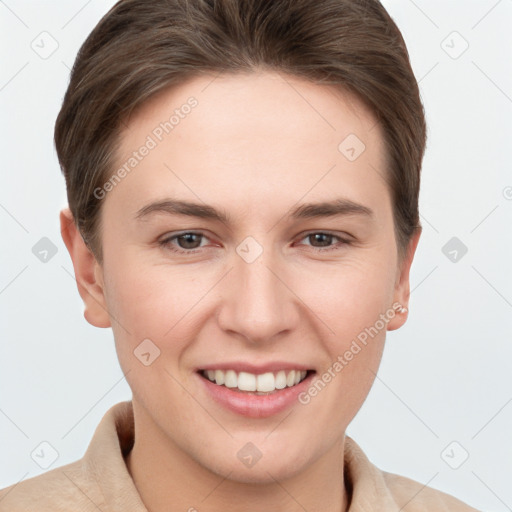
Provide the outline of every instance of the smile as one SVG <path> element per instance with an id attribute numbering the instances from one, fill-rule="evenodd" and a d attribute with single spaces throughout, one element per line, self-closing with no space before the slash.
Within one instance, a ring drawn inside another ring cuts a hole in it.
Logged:
<path id="1" fill-rule="evenodd" d="M 256 394 L 267 394 L 279 390 L 296 386 L 307 377 L 308 371 L 304 370 L 280 370 L 276 372 L 268 372 L 261 374 L 255 374 L 242 371 L 237 373 L 235 370 L 229 369 L 223 370 L 218 369 L 214 370 L 200 370 L 202 376 L 215 384 L 229 388 L 235 391 L 246 392 Z"/>

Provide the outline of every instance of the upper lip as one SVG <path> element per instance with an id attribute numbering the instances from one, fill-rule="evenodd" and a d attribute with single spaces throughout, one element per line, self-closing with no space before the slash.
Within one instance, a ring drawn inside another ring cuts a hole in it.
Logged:
<path id="1" fill-rule="evenodd" d="M 257 364 L 249 362 L 235 361 L 230 362 L 208 364 L 197 368 L 197 371 L 208 370 L 233 370 L 238 373 L 241 372 L 245 372 L 257 375 L 272 372 L 276 372 L 282 370 L 286 371 L 297 370 L 310 371 L 314 369 L 301 363 L 282 362 L 276 361 L 263 364 Z"/>

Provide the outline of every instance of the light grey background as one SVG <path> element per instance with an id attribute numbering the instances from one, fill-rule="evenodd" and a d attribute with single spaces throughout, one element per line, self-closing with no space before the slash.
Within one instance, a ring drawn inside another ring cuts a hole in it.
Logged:
<path id="1" fill-rule="evenodd" d="M 409 320 L 403 328 L 389 334 L 381 369 L 371 393 L 348 432 L 379 468 L 401 474 L 456 496 L 477 508 L 497 512 L 512 510 L 512 273 L 509 266 L 512 259 L 512 64 L 512 0 L 388 0 L 384 3 L 403 32 L 421 88 L 429 126 L 429 138 L 422 179 L 421 212 L 424 230 L 412 271 L 412 291 Z M 0 488 L 45 471 L 30 456 L 43 440 L 53 445 L 59 456 L 50 469 L 81 458 L 101 417 L 110 406 L 132 396 L 117 362 L 111 331 L 94 328 L 83 319 L 83 307 L 76 288 L 71 261 L 59 236 L 58 212 L 66 203 L 65 190 L 52 142 L 54 124 L 78 47 L 113 2 L 105 0 L 40 2 L 0 0 L 1 67 L 0 71 L 1 151 L 0 227 L 2 235 L 2 263 L 0 267 L 0 303 L 2 334 L 0 349 Z M 57 253 L 44 264 L 31 250 L 45 236 L 56 246 Z M 458 262 L 451 262 L 442 249 L 454 236 L 469 249 L 464 256 L 456 246 Z"/>

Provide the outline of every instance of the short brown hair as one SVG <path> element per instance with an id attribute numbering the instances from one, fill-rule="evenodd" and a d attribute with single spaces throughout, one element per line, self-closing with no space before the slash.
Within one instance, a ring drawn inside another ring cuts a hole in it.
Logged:
<path id="1" fill-rule="evenodd" d="M 371 111 L 382 126 L 387 152 L 386 179 L 391 193 L 398 250 L 401 257 L 413 233 L 419 226 L 418 202 L 421 166 L 426 142 L 426 128 L 423 107 L 405 43 L 399 29 L 378 0 L 151 0 L 120 0 L 100 21 L 80 48 L 71 73 L 70 81 L 55 127 L 55 143 L 60 165 L 65 176 L 69 206 L 84 240 L 101 264 L 101 202 L 94 193 L 112 174 L 123 119 L 157 92 L 188 80 L 203 73 L 225 73 L 248 72 L 263 68 L 280 71 L 323 85 L 333 85 L 345 91 L 352 91 Z"/>

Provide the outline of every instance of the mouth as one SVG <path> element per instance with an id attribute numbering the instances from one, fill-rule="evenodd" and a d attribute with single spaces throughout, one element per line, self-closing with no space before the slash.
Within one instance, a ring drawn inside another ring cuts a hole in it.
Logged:
<path id="1" fill-rule="evenodd" d="M 243 394 L 247 394 L 259 396 L 264 395 L 271 395 L 287 388 L 293 388 L 302 382 L 315 372 L 314 370 L 292 369 L 285 369 L 257 374 L 243 371 L 238 372 L 233 369 L 202 369 L 197 371 L 201 377 L 220 387 L 228 388 L 233 391 Z"/>

